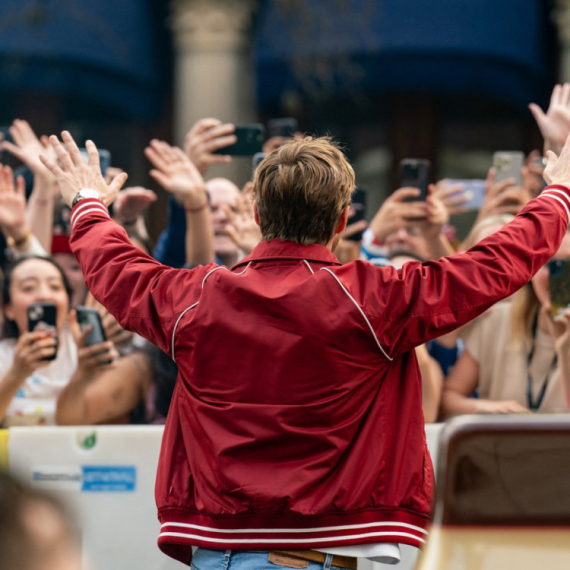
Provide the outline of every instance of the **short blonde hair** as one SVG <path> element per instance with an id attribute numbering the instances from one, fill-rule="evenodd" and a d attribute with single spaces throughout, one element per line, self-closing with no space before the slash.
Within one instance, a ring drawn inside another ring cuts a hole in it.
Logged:
<path id="1" fill-rule="evenodd" d="M 315 243 L 325 245 L 334 237 L 343 210 L 350 204 L 355 185 L 355 177 L 354 172 L 344 155 L 330 137 L 306 137 L 290 140 L 267 156 L 260 164 L 255 173 L 253 184 L 253 193 L 260 221 L 260 228 L 264 240 L 268 241 L 275 238 L 304 245 Z"/>

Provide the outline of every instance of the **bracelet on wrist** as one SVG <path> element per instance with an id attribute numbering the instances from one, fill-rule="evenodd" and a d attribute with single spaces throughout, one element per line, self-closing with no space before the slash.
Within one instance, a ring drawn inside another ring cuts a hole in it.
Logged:
<path id="1" fill-rule="evenodd" d="M 200 212 L 206 208 L 207 208 L 209 204 L 208 200 L 206 200 L 203 204 L 196 208 L 184 207 L 185 212 L 193 214 L 196 213 Z"/>
<path id="2" fill-rule="evenodd" d="M 11 237 L 13 236 L 8 236 L 6 239 L 8 246 L 12 248 L 16 247 L 16 248 L 24 244 L 29 239 L 31 235 L 31 230 L 27 228 L 23 235 L 22 235 L 17 238 Z"/>

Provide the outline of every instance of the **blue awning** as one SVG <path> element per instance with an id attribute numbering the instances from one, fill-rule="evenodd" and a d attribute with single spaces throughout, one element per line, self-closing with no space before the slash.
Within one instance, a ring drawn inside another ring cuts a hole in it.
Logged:
<path id="1" fill-rule="evenodd" d="M 542 101 L 546 88 L 545 9 L 540 0 L 375 0 L 306 0 L 296 6 L 274 0 L 263 0 L 258 17 L 255 47 L 259 100 L 262 106 L 276 103 L 285 91 L 294 91 L 309 97 L 317 92 L 340 95 L 358 92 L 425 91 L 437 93 L 470 93 L 490 95 L 518 106 L 525 106 L 531 101 Z"/>
<path id="2" fill-rule="evenodd" d="M 163 80 L 159 59 L 160 50 L 157 44 L 157 27 L 149 0 L 1 0 L 0 5 L 0 89 L 11 93 L 26 90 L 45 91 L 75 96 L 98 102 L 130 115 L 149 118 L 155 114 Z"/>

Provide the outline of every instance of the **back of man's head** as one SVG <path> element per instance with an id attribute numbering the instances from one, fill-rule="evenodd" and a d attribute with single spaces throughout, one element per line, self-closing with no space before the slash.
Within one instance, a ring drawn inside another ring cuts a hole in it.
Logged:
<path id="1" fill-rule="evenodd" d="M 288 141 L 265 158 L 256 170 L 253 185 L 253 192 L 257 207 L 263 239 L 267 241 L 276 238 L 304 245 L 315 243 L 325 245 L 334 237 L 343 211 L 350 203 L 355 184 L 354 172 L 344 155 L 329 137 L 312 138 L 312 136 Z"/>

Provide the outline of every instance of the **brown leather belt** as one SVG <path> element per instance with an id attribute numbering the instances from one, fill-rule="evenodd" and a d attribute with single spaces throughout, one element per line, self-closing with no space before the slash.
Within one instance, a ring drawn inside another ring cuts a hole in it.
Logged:
<path id="1" fill-rule="evenodd" d="M 293 551 L 271 551 L 270 555 L 273 553 L 277 555 L 320 563 L 324 563 L 328 554 L 323 552 L 311 550 L 295 550 Z M 332 561 L 332 566 L 353 570 L 357 570 L 357 558 L 346 556 L 334 555 Z"/>

